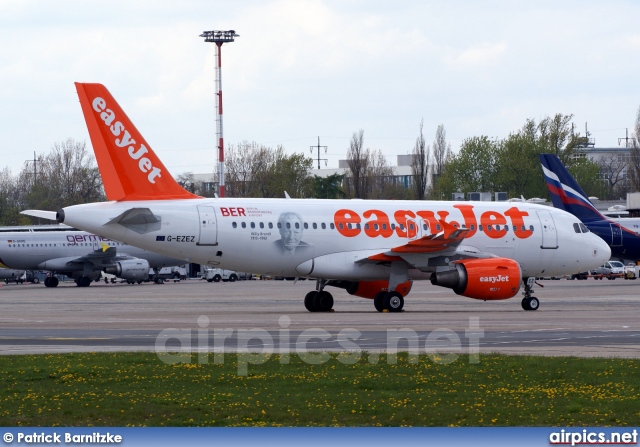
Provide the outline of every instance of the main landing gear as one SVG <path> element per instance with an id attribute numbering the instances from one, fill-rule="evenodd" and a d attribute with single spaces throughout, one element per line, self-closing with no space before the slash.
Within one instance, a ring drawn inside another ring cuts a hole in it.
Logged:
<path id="1" fill-rule="evenodd" d="M 309 292 L 305 297 L 304 303 L 307 310 L 311 312 L 330 312 L 332 309 L 334 301 L 332 295 L 328 292 L 323 290 L 327 282 L 326 280 L 317 280 L 316 288 L 317 290 Z"/>
<path id="2" fill-rule="evenodd" d="M 46 277 L 44 281 L 44 285 L 47 287 L 57 287 L 59 283 L 59 279 L 53 276 L 52 276 L 50 277 Z"/>
<path id="3" fill-rule="evenodd" d="M 529 277 L 524 281 L 525 283 L 524 297 L 522 300 L 522 308 L 526 311 L 534 311 L 538 309 L 540 304 L 538 299 L 532 296 L 533 290 L 533 286 L 535 282 L 535 277 Z"/>
<path id="4" fill-rule="evenodd" d="M 402 295 L 398 292 L 394 291 L 380 291 L 374 298 L 374 306 L 378 312 L 383 312 L 386 310 L 390 312 L 399 312 L 403 309 L 404 303 L 404 299 Z"/>

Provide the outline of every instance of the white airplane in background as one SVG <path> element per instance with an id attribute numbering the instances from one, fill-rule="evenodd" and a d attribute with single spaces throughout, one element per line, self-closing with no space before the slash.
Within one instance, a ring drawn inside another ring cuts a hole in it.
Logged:
<path id="1" fill-rule="evenodd" d="M 131 246 L 120 242 L 65 226 L 58 226 L 40 227 L 16 227 L 0 228 L 0 266 L 7 266 L 14 269 L 27 270 L 45 270 L 66 275 L 74 279 L 77 285 L 83 287 L 89 286 L 93 280 L 100 278 L 103 271 L 124 279 L 137 281 L 149 279 L 150 267 L 157 273 L 157 268 L 185 264 L 184 259 L 177 259 Z M 57 287 L 59 280 L 52 275 L 44 280 L 46 287 Z"/>
<path id="2" fill-rule="evenodd" d="M 330 311 L 333 306 L 333 296 L 324 289 L 328 286 L 344 287 L 350 294 L 373 299 L 377 311 L 400 311 L 414 280 L 429 280 L 433 284 L 453 289 L 459 295 L 482 300 L 498 300 L 515 297 L 523 281 L 525 286 L 522 307 L 526 310 L 537 310 L 540 301 L 532 295 L 534 277 L 572 274 L 597 267 L 610 258 L 610 249 L 604 241 L 583 228 L 577 218 L 563 211 L 539 205 L 523 203 L 414 201 L 204 198 L 193 195 L 179 186 L 105 87 L 99 84 L 75 83 L 109 202 L 84 204 L 66 207 L 56 213 L 32 210 L 23 213 L 46 218 L 57 216 L 58 222 L 161 253 L 208 265 L 269 275 L 306 277 L 316 279 L 316 288 L 304 297 L 305 306 L 310 311 Z"/>

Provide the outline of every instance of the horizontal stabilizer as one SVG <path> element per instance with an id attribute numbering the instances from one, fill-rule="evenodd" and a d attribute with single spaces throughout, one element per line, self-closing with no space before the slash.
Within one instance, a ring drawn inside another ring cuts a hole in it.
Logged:
<path id="1" fill-rule="evenodd" d="M 53 211 L 35 210 L 24 210 L 19 213 L 22 214 L 45 219 L 55 221 L 57 220 L 56 215 L 57 213 Z"/>

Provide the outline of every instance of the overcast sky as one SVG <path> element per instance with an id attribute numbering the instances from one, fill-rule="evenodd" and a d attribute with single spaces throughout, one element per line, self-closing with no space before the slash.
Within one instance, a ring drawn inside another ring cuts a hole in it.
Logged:
<path id="1" fill-rule="evenodd" d="M 0 169 L 7 165 L 17 175 L 25 160 L 47 153 L 53 144 L 71 138 L 90 143 L 73 82 L 103 82 L 173 174 L 213 172 L 216 162 L 214 91 L 214 46 L 198 36 L 205 30 L 234 30 L 241 36 L 223 47 L 224 137 L 228 145 L 246 140 L 307 154 L 319 137 L 328 150 L 329 167 L 337 167 L 337 159 L 344 159 L 353 133 L 363 128 L 365 147 L 382 150 L 393 165 L 397 155 L 411 153 L 422 118 L 427 142 L 432 144 L 438 124 L 443 124 L 454 151 L 465 138 L 482 135 L 503 138 L 522 127 L 527 118 L 540 119 L 556 113 L 573 114 L 577 130 L 584 134 L 585 121 L 598 147 L 613 147 L 633 126 L 640 103 L 640 27 L 640 1 L 369 1 L 287 0 L 265 1 L 161 0 L 59 1 L 1 0 L 0 13 Z"/>

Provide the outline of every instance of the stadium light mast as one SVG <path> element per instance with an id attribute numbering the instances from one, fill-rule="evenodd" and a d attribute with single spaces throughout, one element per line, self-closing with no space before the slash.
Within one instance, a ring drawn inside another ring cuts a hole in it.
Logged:
<path id="1" fill-rule="evenodd" d="M 218 142 L 218 171 L 219 189 L 218 193 L 219 197 L 225 197 L 225 180 L 224 157 L 223 126 L 222 113 L 223 113 L 222 102 L 221 71 L 221 48 L 223 43 L 228 42 L 234 42 L 234 38 L 240 36 L 233 30 L 227 31 L 205 31 L 199 36 L 204 38 L 206 42 L 211 42 L 216 44 L 214 56 L 215 62 L 215 80 L 217 100 L 216 103 L 216 135 Z"/>

